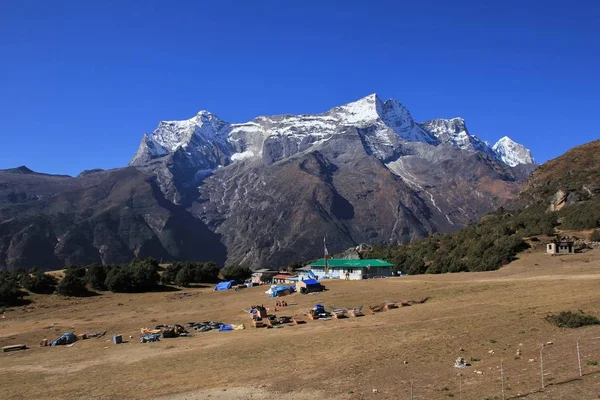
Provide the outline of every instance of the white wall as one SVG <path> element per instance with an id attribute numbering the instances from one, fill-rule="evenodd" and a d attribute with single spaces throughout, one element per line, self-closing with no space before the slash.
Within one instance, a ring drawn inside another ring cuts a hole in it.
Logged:
<path id="1" fill-rule="evenodd" d="M 350 273 L 349 280 L 359 280 L 363 279 L 363 275 L 367 277 L 371 278 L 375 276 L 392 276 L 392 267 L 382 267 L 380 268 L 372 267 L 369 272 L 367 269 L 359 268 L 349 268 L 352 272 Z M 337 269 L 330 268 L 328 274 L 330 278 L 339 279 L 345 279 L 346 269 Z M 314 268 L 312 271 L 319 279 L 325 276 L 324 268 Z M 299 276 L 304 276 L 304 279 L 308 279 L 308 275 L 303 275 L 303 274 Z"/>

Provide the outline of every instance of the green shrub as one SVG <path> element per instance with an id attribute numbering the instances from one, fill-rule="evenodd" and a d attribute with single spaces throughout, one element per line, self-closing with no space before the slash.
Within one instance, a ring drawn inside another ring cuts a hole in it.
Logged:
<path id="1" fill-rule="evenodd" d="M 0 306 L 11 306 L 18 305 L 23 297 L 25 296 L 25 293 L 19 289 L 18 281 L 12 273 L 5 271 L 0 271 Z"/>
<path id="2" fill-rule="evenodd" d="M 67 269 L 64 277 L 61 281 L 56 288 L 56 292 L 61 295 L 66 296 L 84 296 L 89 293 L 86 287 L 85 280 L 78 275 L 78 271 L 74 269 Z"/>
<path id="3" fill-rule="evenodd" d="M 189 267 L 185 267 L 180 269 L 175 278 L 174 282 L 177 286 L 188 287 L 195 279 L 195 269 Z"/>
<path id="4" fill-rule="evenodd" d="M 88 285 L 94 289 L 99 290 L 105 290 L 106 288 L 105 283 L 107 274 L 106 269 L 103 265 L 97 264 L 92 264 L 87 267 L 87 270 L 85 275 L 85 279 Z"/>
<path id="5" fill-rule="evenodd" d="M 128 265 L 114 266 L 108 271 L 105 283 L 106 288 L 113 292 L 123 292 L 127 293 L 134 292 L 145 292 L 152 291 L 157 289 L 159 280 L 158 269 L 158 263 L 153 258 L 141 261 L 135 261 Z"/>
<path id="6" fill-rule="evenodd" d="M 556 315 L 549 315 L 545 317 L 546 321 L 555 325 L 559 327 L 574 328 L 578 328 L 583 326 L 596 325 L 600 325 L 600 319 L 592 315 L 586 314 L 580 311 L 575 313 L 570 311 L 564 311 Z"/>
<path id="7" fill-rule="evenodd" d="M 221 270 L 221 277 L 226 281 L 231 281 L 231 280 L 240 282 L 244 281 L 252 276 L 252 271 L 249 267 L 237 265 L 229 265 Z"/>
<path id="8" fill-rule="evenodd" d="M 43 271 L 38 270 L 34 268 L 30 273 L 24 273 L 21 277 L 21 286 L 26 289 L 34 293 L 43 294 L 49 294 L 54 292 L 56 285 L 56 279 L 53 277 L 44 273 Z"/>
<path id="9" fill-rule="evenodd" d="M 214 262 L 203 263 L 199 262 L 174 262 L 166 268 L 161 277 L 160 281 L 164 284 L 169 284 L 176 283 L 177 276 L 183 269 L 188 270 L 182 274 L 182 278 L 185 274 L 188 284 L 193 283 L 211 283 L 218 282 L 219 269 Z"/>
<path id="10" fill-rule="evenodd" d="M 596 230 L 594 230 L 590 236 L 590 240 L 596 242 L 600 242 L 600 231 Z"/>
<path id="11" fill-rule="evenodd" d="M 598 366 L 599 364 L 599 362 L 595 360 L 587 360 L 586 363 L 587 365 L 592 366 Z"/>

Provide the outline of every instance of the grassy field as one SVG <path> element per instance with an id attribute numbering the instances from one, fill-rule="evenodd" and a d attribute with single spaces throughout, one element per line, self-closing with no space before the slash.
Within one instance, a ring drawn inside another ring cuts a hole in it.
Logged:
<path id="1" fill-rule="evenodd" d="M 31 350 L 0 354 L 0 397 L 5 399 L 142 398 L 179 399 L 255 399 L 266 398 L 321 399 L 409 399 L 412 380 L 415 399 L 501 399 L 500 363 L 503 367 L 506 399 L 541 388 L 540 344 L 552 342 L 543 349 L 545 391 L 528 395 L 526 399 L 600 399 L 600 367 L 592 364 L 600 359 L 600 325 L 572 330 L 555 328 L 543 319 L 549 313 L 580 309 L 600 316 L 600 250 L 582 254 L 554 257 L 538 252 L 523 253 L 518 260 L 496 272 L 414 276 L 364 281 L 330 281 L 324 293 L 303 296 L 296 293 L 284 299 L 291 304 L 277 315 L 301 315 L 319 301 L 328 307 L 380 305 L 384 300 L 397 301 L 432 297 L 425 303 L 346 320 L 310 321 L 306 324 L 269 330 L 251 328 L 249 315 L 242 311 L 254 303 L 273 308 L 275 302 L 263 293 L 268 287 L 256 287 L 239 291 L 213 292 L 211 287 L 145 294 L 104 294 L 86 298 L 63 298 L 56 296 L 31 296 L 32 305 L 7 309 L 0 323 L 0 345 L 26 343 Z M 159 343 L 139 344 L 139 331 L 142 327 L 213 319 L 227 323 L 246 323 L 247 330 L 199 333 L 189 338 L 162 339 Z M 43 338 L 53 339 L 68 330 L 76 333 L 109 331 L 105 338 L 78 341 L 71 347 L 38 347 Z M 575 345 L 579 336 L 584 379 L 560 384 L 578 376 Z M 464 357 L 472 366 L 462 369 L 453 368 L 456 357 Z M 109 341 L 113 334 L 122 334 L 127 343 L 115 346 Z M 182 292 L 192 292 L 194 296 L 179 298 Z"/>

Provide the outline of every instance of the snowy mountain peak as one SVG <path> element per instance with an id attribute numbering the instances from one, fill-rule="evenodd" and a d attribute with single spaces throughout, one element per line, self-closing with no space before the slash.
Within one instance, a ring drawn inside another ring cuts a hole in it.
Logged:
<path id="1" fill-rule="evenodd" d="M 382 103 L 377 94 L 372 94 L 356 101 L 334 108 L 332 111 L 339 116 L 343 123 L 350 125 L 359 125 L 371 123 L 380 118 Z"/>
<path id="2" fill-rule="evenodd" d="M 335 107 L 321 114 L 279 115 L 258 117 L 248 122 L 229 124 L 210 112 L 203 109 L 190 119 L 178 121 L 162 121 L 150 135 L 144 135 L 137 152 L 130 163 L 138 166 L 169 155 L 185 158 L 195 168 L 209 169 L 252 158 L 270 164 L 308 150 L 327 142 L 334 136 L 351 128 L 355 128 L 368 152 L 383 160 L 396 157 L 404 142 L 417 142 L 435 146 L 446 144 L 471 152 L 482 152 L 511 166 L 534 162 L 529 151 L 505 137 L 493 147 L 468 132 L 465 120 L 460 117 L 448 119 L 436 119 L 420 124 L 415 122 L 409 110 L 395 99 L 383 100 L 374 93 L 355 101 Z"/>
<path id="3" fill-rule="evenodd" d="M 492 148 L 498 158 L 506 164 L 512 167 L 522 164 L 535 164 L 535 161 L 531 154 L 531 151 L 521 144 L 515 142 L 507 136 L 503 136 Z"/>

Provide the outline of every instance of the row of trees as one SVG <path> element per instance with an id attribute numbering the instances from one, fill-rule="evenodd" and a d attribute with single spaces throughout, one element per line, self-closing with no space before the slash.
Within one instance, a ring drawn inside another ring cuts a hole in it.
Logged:
<path id="1" fill-rule="evenodd" d="M 101 291 L 122 292 L 127 293 L 155 291 L 162 285 L 174 284 L 178 286 L 187 287 L 194 283 L 217 283 L 220 279 L 243 282 L 251 276 L 252 270 L 246 266 L 230 265 L 220 270 L 215 262 L 176 262 L 168 266 L 160 276 L 160 266 L 154 258 L 143 260 L 137 260 L 128 264 L 73 266 L 66 267 L 64 271 L 64 278 L 59 282 L 52 276 L 37 269 L 26 271 L 22 269 L 14 271 L 0 271 L 0 306 L 18 305 L 26 294 L 22 289 L 41 294 L 50 294 L 55 292 L 61 295 L 70 296 L 85 296 L 90 294 L 89 288 Z"/>
<path id="2" fill-rule="evenodd" d="M 221 280 L 242 282 L 251 277 L 253 271 L 248 267 L 237 265 L 230 265 L 220 270 L 215 263 L 179 262 L 175 262 L 167 267 L 161 277 L 161 282 L 165 284 L 173 284 L 180 286 L 187 287 L 194 283 L 215 283 Z"/>
<path id="3" fill-rule="evenodd" d="M 479 222 L 467 226 L 460 231 L 449 234 L 435 234 L 425 239 L 402 246 L 376 246 L 365 256 L 369 258 L 383 258 L 396 265 L 398 269 L 407 274 L 438 273 L 471 271 L 471 272 L 495 270 L 508 263 L 514 259 L 517 253 L 528 247 L 522 238 L 535 234 L 553 234 L 553 226 L 549 219 L 541 218 L 526 214 L 520 214 L 517 218 L 504 210 L 500 210 L 496 213 L 490 214 Z"/>

